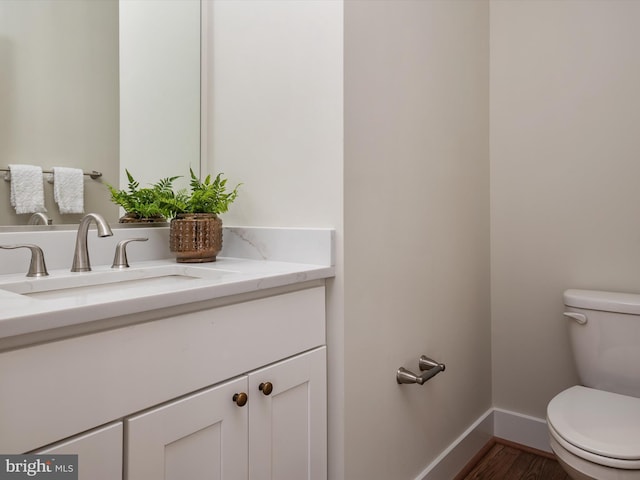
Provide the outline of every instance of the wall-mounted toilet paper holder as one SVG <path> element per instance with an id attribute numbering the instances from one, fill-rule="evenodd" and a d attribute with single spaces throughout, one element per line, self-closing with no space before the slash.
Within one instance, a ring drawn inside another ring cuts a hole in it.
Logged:
<path id="1" fill-rule="evenodd" d="M 417 384 L 422 385 L 439 373 L 445 371 L 445 365 L 434 360 L 424 355 L 422 355 L 419 360 L 419 369 L 423 372 L 421 375 L 417 375 L 402 367 L 397 370 L 396 379 L 398 384 Z"/>

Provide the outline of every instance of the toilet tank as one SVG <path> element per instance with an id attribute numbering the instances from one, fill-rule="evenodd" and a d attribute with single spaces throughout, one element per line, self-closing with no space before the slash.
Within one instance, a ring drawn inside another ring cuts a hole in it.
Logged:
<path id="1" fill-rule="evenodd" d="M 640 397 L 640 294 L 631 294 L 571 289 L 564 292 L 565 314 L 569 324 L 569 334 L 575 362 L 581 382 L 585 386 L 621 394 Z"/>

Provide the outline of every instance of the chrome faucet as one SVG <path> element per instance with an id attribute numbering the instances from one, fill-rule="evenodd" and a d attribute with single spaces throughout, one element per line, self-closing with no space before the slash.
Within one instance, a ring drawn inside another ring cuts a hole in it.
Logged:
<path id="1" fill-rule="evenodd" d="M 94 213 L 89 213 L 82 218 L 79 225 L 76 240 L 75 250 L 71 270 L 73 272 L 78 272 L 91 271 L 88 248 L 88 229 L 92 221 L 95 221 L 97 228 L 99 237 L 113 236 L 113 233 L 105 220 L 101 215 Z"/>
<path id="2" fill-rule="evenodd" d="M 51 225 L 52 223 L 52 219 L 50 218 L 45 214 L 41 212 L 38 212 L 33 214 L 30 218 L 28 222 L 28 225 L 38 225 L 36 224 Z"/>

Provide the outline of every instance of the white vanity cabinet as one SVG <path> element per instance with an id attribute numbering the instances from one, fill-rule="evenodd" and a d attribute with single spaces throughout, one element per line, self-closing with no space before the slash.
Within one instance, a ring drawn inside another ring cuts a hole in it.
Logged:
<path id="1" fill-rule="evenodd" d="M 327 476 L 327 457 L 326 432 L 327 420 L 326 397 L 326 347 L 315 350 L 289 359 L 249 374 L 248 378 L 249 404 L 249 480 L 325 480 Z"/>
<path id="2" fill-rule="evenodd" d="M 239 407 L 232 401 L 234 394 L 247 391 L 247 378 L 240 378 L 179 399 L 126 420 L 127 428 L 127 480 L 163 479 L 168 480 L 195 479 L 228 480 L 235 479 L 240 480 L 247 479 L 247 454 L 248 416 L 245 408 Z"/>
<path id="3" fill-rule="evenodd" d="M 204 478 L 235 480 L 326 480 L 326 396 L 325 291 L 322 279 L 298 285 L 161 310 L 154 310 L 132 317 L 129 324 L 120 323 L 114 328 L 0 351 L 0 377 L 4 381 L 0 394 L 0 450 L 4 453 L 47 452 L 78 453 L 80 480 L 124 479 L 129 480 Z M 232 401 L 236 393 L 247 393 L 248 401 L 242 408 Z M 104 454 L 108 468 L 93 461 Z M 264 386 L 268 381 L 273 388 L 269 396 Z"/>
<path id="4" fill-rule="evenodd" d="M 236 379 L 193 394 L 125 420 L 126 424 L 127 480 L 143 480 L 154 478 L 173 480 L 206 478 L 214 480 L 317 480 L 326 479 L 326 409 L 325 348 L 323 347 L 275 364 Z"/>
<path id="5" fill-rule="evenodd" d="M 33 452 L 31 454 L 77 454 L 79 459 L 78 468 L 79 478 L 95 480 L 114 480 L 122 477 L 123 459 L 123 422 L 115 422 L 61 442 Z"/>

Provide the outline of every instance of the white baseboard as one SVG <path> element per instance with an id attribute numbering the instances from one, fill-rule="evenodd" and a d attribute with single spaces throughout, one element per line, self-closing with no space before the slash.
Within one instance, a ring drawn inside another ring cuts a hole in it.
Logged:
<path id="1" fill-rule="evenodd" d="M 493 407 L 480 417 L 429 465 L 425 469 L 415 480 L 449 480 L 455 477 L 492 437 L 496 437 L 550 453 L 547 425 L 545 420 Z"/>
<path id="2" fill-rule="evenodd" d="M 449 480 L 455 477 L 460 471 L 493 436 L 493 409 L 490 409 L 478 419 L 443 452 L 415 479 L 418 480 Z"/>
<path id="3" fill-rule="evenodd" d="M 494 427 L 494 436 L 533 448 L 551 453 L 551 449 L 549 443 L 549 436 L 547 424 L 545 420 L 497 408 L 493 409 Z"/>

